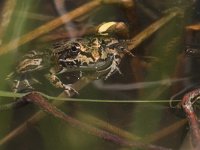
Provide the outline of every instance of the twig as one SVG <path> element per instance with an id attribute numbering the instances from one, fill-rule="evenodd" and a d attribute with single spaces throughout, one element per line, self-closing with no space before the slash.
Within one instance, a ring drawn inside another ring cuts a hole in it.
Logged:
<path id="1" fill-rule="evenodd" d="M 197 24 L 186 26 L 186 30 L 195 30 L 199 31 L 200 29 L 200 24 L 199 23 Z"/>
<path id="2" fill-rule="evenodd" d="M 196 115 L 192 106 L 198 99 L 200 95 L 200 89 L 196 89 L 186 94 L 183 98 L 181 102 L 181 106 L 182 106 L 187 116 L 188 120 L 189 121 L 192 134 L 192 139 L 194 147 L 196 147 L 200 148 L 200 142 L 199 144 L 200 138 L 200 130 L 197 116 Z"/>

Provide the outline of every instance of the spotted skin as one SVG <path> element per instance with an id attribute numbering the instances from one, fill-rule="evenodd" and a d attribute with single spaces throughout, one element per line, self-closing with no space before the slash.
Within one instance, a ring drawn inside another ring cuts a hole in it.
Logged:
<path id="1" fill-rule="evenodd" d="M 23 88 L 34 89 L 29 81 L 27 77 L 32 75 L 32 73 L 42 70 L 48 70 L 43 75 L 57 88 L 62 88 L 69 96 L 71 91 L 77 93 L 77 91 L 71 87 L 71 84 L 65 84 L 60 80 L 58 76 L 67 72 L 72 72 L 79 71 L 80 75 L 78 79 L 83 75 L 84 70 L 93 70 L 97 72 L 106 72 L 105 78 L 107 79 L 113 72 L 117 71 L 120 73 L 118 66 L 121 60 L 121 54 L 127 49 L 126 40 L 118 40 L 114 38 L 107 38 L 98 36 L 100 37 L 94 37 L 80 38 L 72 40 L 64 40 L 54 43 L 50 48 L 39 50 L 33 50 L 26 54 L 18 64 L 14 73 L 10 74 L 8 78 L 17 77 L 19 78 L 15 80 L 13 87 L 15 92 L 21 91 L 20 86 L 22 83 L 26 86 Z M 109 66 L 105 65 L 109 64 Z"/>

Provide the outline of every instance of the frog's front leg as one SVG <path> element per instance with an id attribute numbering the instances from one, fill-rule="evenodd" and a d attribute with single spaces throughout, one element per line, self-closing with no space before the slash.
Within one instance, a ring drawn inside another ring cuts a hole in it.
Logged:
<path id="1" fill-rule="evenodd" d="M 63 83 L 62 82 L 56 75 L 53 71 L 50 71 L 50 73 L 46 75 L 47 78 L 51 83 L 53 85 L 57 88 L 63 88 L 66 93 L 70 96 L 70 91 L 72 91 L 78 94 L 78 92 L 73 88 L 72 88 L 71 84 L 67 84 L 67 85 Z"/>
<path id="2" fill-rule="evenodd" d="M 116 71 L 120 73 L 121 74 L 122 74 L 118 66 L 121 60 L 120 56 L 115 54 L 113 56 L 113 60 L 109 68 L 110 70 L 108 74 L 106 75 L 105 79 L 107 79 L 112 73 Z"/>
<path id="3" fill-rule="evenodd" d="M 113 74 L 111 73 L 114 73 L 116 71 L 120 73 L 121 75 L 121 72 L 118 66 L 121 60 L 120 54 L 119 56 L 118 53 L 114 51 L 113 51 L 110 56 L 110 60 L 109 61 L 111 62 L 109 66 L 109 67 L 106 68 L 102 70 L 98 71 L 99 72 L 108 72 L 106 76 L 105 75 L 105 80 Z"/>

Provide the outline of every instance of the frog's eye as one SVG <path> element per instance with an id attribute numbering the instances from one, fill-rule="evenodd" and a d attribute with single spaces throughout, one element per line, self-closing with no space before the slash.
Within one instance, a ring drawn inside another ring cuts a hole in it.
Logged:
<path id="1" fill-rule="evenodd" d="M 79 44 L 77 43 L 73 43 L 73 45 L 72 45 L 70 50 L 72 53 L 76 53 L 80 52 L 80 48 L 81 48 Z"/>
<path id="2" fill-rule="evenodd" d="M 81 46 L 77 43 L 73 42 L 75 43 L 71 43 L 68 47 L 65 48 L 60 57 L 60 58 L 64 59 L 69 58 L 73 58 L 77 56 L 81 50 Z"/>

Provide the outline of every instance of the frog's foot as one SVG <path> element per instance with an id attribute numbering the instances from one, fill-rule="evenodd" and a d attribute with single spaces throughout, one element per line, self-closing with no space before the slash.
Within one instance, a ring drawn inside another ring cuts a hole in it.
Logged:
<path id="1" fill-rule="evenodd" d="M 27 79 L 23 79 L 25 80 L 20 81 L 22 80 L 14 80 L 13 88 L 13 92 L 16 93 L 22 91 L 33 91 L 34 89 L 31 85 Z"/>
<path id="2" fill-rule="evenodd" d="M 71 84 L 66 84 L 68 85 L 64 84 L 63 85 L 64 91 L 66 92 L 68 96 L 72 95 L 70 93 L 70 91 L 72 91 L 77 94 L 78 94 L 78 90 L 77 92 L 74 88 L 72 88 Z"/>
<path id="3" fill-rule="evenodd" d="M 116 71 L 120 73 L 118 74 L 122 74 L 120 70 L 116 61 L 113 61 L 113 62 L 109 68 L 110 70 L 107 75 L 106 74 L 105 80 L 110 76 L 112 76 L 110 75 Z"/>
<path id="4" fill-rule="evenodd" d="M 111 65 L 105 69 L 98 71 L 99 72 L 107 72 L 109 70 L 108 74 L 106 75 L 105 80 L 109 77 L 112 76 L 110 75 L 116 71 L 120 73 L 121 74 L 122 74 L 118 66 L 118 62 L 117 61 L 113 61 Z"/>
<path id="5" fill-rule="evenodd" d="M 62 82 L 54 73 L 51 73 L 46 75 L 47 78 L 52 84 L 53 85 L 58 88 L 60 88 L 64 89 L 64 91 L 68 94 L 66 95 L 70 96 L 70 91 L 72 91 L 78 94 L 78 92 L 73 88 L 72 88 L 71 84 L 67 84 L 67 85 L 63 83 Z"/>

